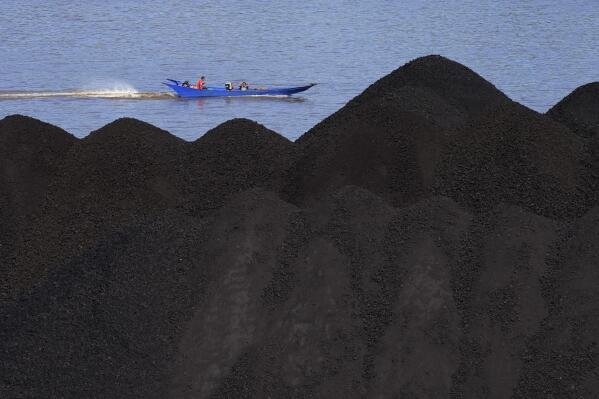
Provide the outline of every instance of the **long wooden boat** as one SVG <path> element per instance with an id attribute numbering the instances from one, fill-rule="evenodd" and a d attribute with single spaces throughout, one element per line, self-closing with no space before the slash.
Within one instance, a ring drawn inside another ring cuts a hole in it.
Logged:
<path id="1" fill-rule="evenodd" d="M 203 89 L 199 89 L 185 85 L 180 81 L 172 79 L 167 79 L 167 81 L 162 83 L 170 88 L 180 97 L 226 97 L 249 96 L 288 96 L 305 91 L 317 84 L 313 83 L 304 86 L 288 87 L 282 87 L 274 86 L 266 87 L 262 86 L 258 87 L 249 87 L 245 89 L 235 88 L 229 89 L 225 87 L 207 86 Z"/>

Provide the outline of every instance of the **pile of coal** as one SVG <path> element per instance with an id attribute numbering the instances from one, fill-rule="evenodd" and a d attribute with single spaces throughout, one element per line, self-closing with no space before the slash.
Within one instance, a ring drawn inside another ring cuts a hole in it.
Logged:
<path id="1" fill-rule="evenodd" d="M 470 121 L 502 105 L 510 104 L 511 100 L 473 71 L 457 63 L 439 56 L 428 56 L 410 62 L 375 83 L 337 112 L 324 120 L 296 141 L 304 152 L 295 166 L 287 196 L 290 201 L 298 203 L 309 203 L 312 198 L 319 198 L 328 191 L 348 185 L 358 185 L 384 197 L 397 206 L 407 205 L 430 195 L 438 162 L 443 155 L 443 148 L 459 129 Z"/>
<path id="2" fill-rule="evenodd" d="M 76 141 L 70 134 L 59 128 L 32 118 L 15 115 L 0 120 L 0 270 L 2 274 L 0 280 L 0 300 L 4 299 L 14 288 L 13 279 L 18 278 L 19 271 L 15 269 L 14 263 L 17 256 L 15 249 L 18 241 L 30 227 L 36 225 L 51 184 L 56 178 L 63 158 Z"/>
<path id="3" fill-rule="evenodd" d="M 406 397 L 415 398 L 594 397 L 599 390 L 599 291 L 599 136 L 593 133 L 594 116 L 599 112 L 593 85 L 582 86 L 544 115 L 515 103 L 473 71 L 441 56 L 428 56 L 410 62 L 379 81 L 293 143 L 253 121 L 238 119 L 222 124 L 194 142 L 186 142 L 142 121 L 119 119 L 80 140 L 53 126 L 18 115 L 0 121 L 0 384 L 1 397 L 194 398 Z"/>
<path id="4" fill-rule="evenodd" d="M 434 192 L 438 194 L 449 196 L 468 209 L 479 211 L 489 210 L 502 203 L 518 205 L 539 215 L 560 218 L 582 215 L 590 207 L 584 194 L 589 192 L 587 176 L 588 172 L 584 166 L 585 153 L 583 141 L 564 126 L 556 123 L 546 117 L 519 105 L 511 105 L 500 107 L 475 121 L 455 134 L 444 150 L 444 154 L 437 170 Z"/>
<path id="5" fill-rule="evenodd" d="M 191 206 L 198 212 L 209 211 L 219 208 L 230 195 L 258 186 L 274 191 L 279 191 L 284 184 L 287 172 L 295 160 L 297 151 L 293 142 L 257 123 L 246 119 L 233 119 L 216 127 L 189 145 L 187 152 L 185 165 L 187 176 L 186 190 L 192 200 Z"/>
<path id="6" fill-rule="evenodd" d="M 597 112 L 599 105 L 599 82 L 594 82 L 579 87 L 550 109 L 547 113 L 549 117 L 567 126 L 573 131 L 579 135 L 585 137 L 589 137 L 596 136 L 599 131 L 599 115 Z"/>

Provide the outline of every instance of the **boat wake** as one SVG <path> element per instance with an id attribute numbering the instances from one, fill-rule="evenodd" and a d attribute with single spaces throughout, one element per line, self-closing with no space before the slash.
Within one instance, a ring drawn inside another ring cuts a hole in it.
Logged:
<path id="1" fill-rule="evenodd" d="M 90 98 L 123 99 L 165 99 L 174 98 L 173 94 L 166 92 L 140 92 L 131 88 L 117 89 L 81 89 L 54 91 L 0 91 L 0 100 L 34 99 L 38 98 L 61 97 Z"/>

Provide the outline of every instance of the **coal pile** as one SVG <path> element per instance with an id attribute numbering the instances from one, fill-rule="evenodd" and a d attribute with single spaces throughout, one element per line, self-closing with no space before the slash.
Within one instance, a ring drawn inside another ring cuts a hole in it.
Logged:
<path id="1" fill-rule="evenodd" d="M 192 205 L 197 212 L 210 211 L 220 207 L 231 193 L 236 193 L 258 186 L 275 191 L 279 191 L 284 182 L 288 170 L 295 160 L 296 150 L 294 144 L 278 134 L 255 122 L 245 119 L 233 119 L 209 131 L 189 146 L 185 163 L 188 174 L 187 188 L 193 201 Z"/>
<path id="2" fill-rule="evenodd" d="M 599 365 L 599 272 L 599 140 L 590 133 L 581 134 L 571 120 L 540 114 L 513 102 L 473 71 L 443 57 L 431 56 L 412 61 L 385 77 L 293 143 L 257 123 L 241 119 L 226 122 L 192 143 L 184 142 L 151 125 L 132 119 L 120 119 L 79 140 L 52 126 L 18 115 L 0 120 L 0 176 L 2 292 L 0 306 L 0 397 L 195 398 L 405 397 L 414 398 L 582 398 L 597 396 Z M 599 110 L 588 99 L 578 103 L 563 99 L 570 115 L 595 115 Z"/>
<path id="3" fill-rule="evenodd" d="M 312 198 L 319 198 L 328 191 L 351 184 L 363 187 L 386 198 L 393 204 L 399 206 L 411 204 L 430 195 L 437 163 L 442 155 L 443 144 L 465 123 L 511 101 L 491 84 L 466 67 L 440 56 L 429 56 L 412 61 L 375 83 L 337 112 L 323 121 L 297 140 L 304 153 L 296 166 L 289 190 L 289 200 L 298 203 L 309 203 Z"/>
<path id="4" fill-rule="evenodd" d="M 447 103 L 445 108 L 452 107 L 451 113 L 441 113 L 435 118 L 439 124 L 445 125 L 459 114 L 464 120 L 483 114 L 488 110 L 510 101 L 508 97 L 487 81 L 470 69 L 458 63 L 438 55 L 432 55 L 416 59 L 399 68 L 376 82 L 363 93 L 351 101 L 350 105 L 363 103 L 374 97 L 389 93 L 394 94 L 406 88 L 418 88 L 424 92 L 428 92 L 428 96 L 419 95 L 413 97 L 402 106 L 412 110 L 417 113 L 434 112 L 434 107 L 427 107 L 425 101 L 435 97 L 438 101 Z"/>
<path id="5" fill-rule="evenodd" d="M 460 130 L 448 144 L 436 175 L 435 192 L 452 198 L 467 208 L 480 211 L 489 210 L 502 203 L 509 203 L 521 206 L 539 215 L 561 218 L 574 215 L 579 216 L 589 208 L 583 193 L 588 190 L 586 176 L 588 172 L 584 167 L 584 143 L 568 129 L 533 111 L 516 104 L 499 108 Z"/>
<path id="6" fill-rule="evenodd" d="M 576 89 L 547 112 L 547 115 L 553 119 L 569 127 L 576 133 L 584 137 L 591 137 L 599 134 L 599 115 L 597 112 L 599 105 L 599 82 L 594 82 L 582 86 Z"/>
<path id="7" fill-rule="evenodd" d="M 23 218 L 36 209 L 45 197 L 49 185 L 57 171 L 62 159 L 76 139 L 63 130 L 32 118 L 20 116 L 11 116 L 0 121 L 0 185 L 1 189 L 0 196 L 3 206 L 0 211 L 4 218 Z"/>
<path id="8" fill-rule="evenodd" d="M 221 206 L 230 195 L 258 186 L 275 189 L 280 185 L 286 169 L 294 158 L 294 145 L 286 139 L 254 122 L 239 120 L 229 121 L 191 144 L 144 122 L 127 118 L 110 123 L 81 140 L 77 140 L 64 154 L 54 172 L 55 176 L 46 189 L 45 200 L 38 204 L 39 214 L 11 244 L 11 269 L 19 269 L 8 292 L 28 287 L 54 264 L 62 264 L 95 245 L 100 238 L 117 232 L 140 219 L 155 217 L 168 210 L 183 210 L 192 215 L 209 213 Z M 42 146 L 37 150 L 42 152 L 47 149 Z"/>
<path id="9" fill-rule="evenodd" d="M 16 271 L 9 292 L 26 289 L 55 264 L 61 264 L 96 243 L 104 233 L 120 229 L 122 225 L 154 211 L 168 209 L 180 196 L 170 187 L 178 181 L 179 171 L 176 167 L 182 147 L 185 142 L 148 124 L 130 119 L 120 119 L 94 132 L 82 140 L 73 139 L 68 151 L 63 152 L 57 167 L 53 169 L 53 177 L 47 186 L 45 195 L 38 205 L 35 219 L 30 222 L 16 238 L 9 268 Z M 41 141 L 35 150 L 47 158 L 48 147 Z"/>
<path id="10" fill-rule="evenodd" d="M 17 272 L 13 266 L 15 242 L 31 224 L 35 224 L 40 215 L 40 209 L 48 194 L 49 187 L 55 179 L 65 155 L 76 141 L 74 137 L 63 130 L 35 119 L 16 115 L 7 117 L 0 121 L 0 266 L 1 286 L 0 300 L 13 288 L 9 282 Z"/>

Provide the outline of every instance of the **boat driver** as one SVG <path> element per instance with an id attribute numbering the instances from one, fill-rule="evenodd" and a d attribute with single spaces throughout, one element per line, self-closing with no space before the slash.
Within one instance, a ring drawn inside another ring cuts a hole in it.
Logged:
<path id="1" fill-rule="evenodd" d="M 201 76 L 197 83 L 196 89 L 204 90 L 205 89 L 204 85 L 206 84 L 205 76 Z"/>

